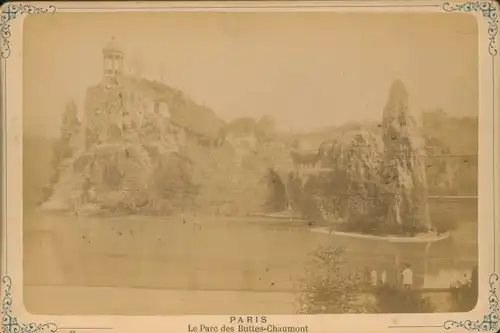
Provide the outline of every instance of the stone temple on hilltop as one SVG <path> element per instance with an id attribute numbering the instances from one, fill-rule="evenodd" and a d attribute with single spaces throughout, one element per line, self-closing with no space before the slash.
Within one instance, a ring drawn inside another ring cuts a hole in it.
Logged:
<path id="1" fill-rule="evenodd" d="M 81 120 L 77 118 L 78 110 L 74 103 L 68 103 L 62 122 L 62 138 L 70 153 L 59 156 L 57 176 L 52 185 L 52 193 L 43 206 L 48 209 L 67 209 L 71 203 L 71 196 L 79 197 L 82 191 L 90 192 L 87 188 L 102 188 L 111 179 L 106 170 L 112 170 L 111 164 L 118 158 L 120 167 L 126 165 L 131 154 L 143 154 L 142 150 L 146 149 L 156 167 L 163 162 L 165 156 L 172 154 L 182 158 L 182 150 L 192 142 L 216 142 L 221 128 L 225 125 L 224 121 L 217 117 L 212 110 L 191 100 L 185 93 L 161 82 L 151 80 L 125 72 L 126 62 L 126 53 L 114 39 L 102 49 L 103 68 L 101 80 L 87 89 L 85 96 Z M 131 160 L 144 162 L 143 155 L 137 155 Z M 107 190 L 102 190 L 105 196 Z"/>
<path id="2" fill-rule="evenodd" d="M 183 93 L 163 83 L 146 79 L 136 75 L 132 75 L 125 72 L 125 52 L 114 38 L 102 50 L 103 59 L 102 80 L 97 84 L 88 88 L 84 103 L 83 129 L 85 134 L 84 142 L 85 150 L 99 144 L 120 139 L 133 140 L 136 135 L 147 136 L 148 141 L 165 140 L 180 140 L 188 134 L 204 140 L 214 140 L 224 123 L 211 110 L 192 101 Z"/>

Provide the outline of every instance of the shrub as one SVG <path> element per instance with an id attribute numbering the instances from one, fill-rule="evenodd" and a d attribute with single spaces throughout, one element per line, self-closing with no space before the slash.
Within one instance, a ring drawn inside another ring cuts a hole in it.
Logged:
<path id="1" fill-rule="evenodd" d="M 363 299 L 369 287 L 369 285 L 363 270 L 355 271 L 351 271 L 346 265 L 346 253 L 344 249 L 329 246 L 327 247 L 321 247 L 312 253 L 310 262 L 306 269 L 306 275 L 301 284 L 303 292 L 299 297 L 300 313 L 315 314 L 333 314 L 354 312 L 355 313 L 366 313 L 373 312 L 374 309 L 369 301 Z"/>
<path id="2" fill-rule="evenodd" d="M 386 286 L 378 287 L 373 287 L 370 282 L 368 270 L 360 268 L 356 269 L 349 268 L 346 249 L 329 246 L 319 248 L 313 253 L 307 266 L 305 276 L 301 284 L 303 290 L 298 299 L 300 307 L 299 313 L 315 314 L 364 313 L 414 313 L 433 312 L 434 308 L 428 298 L 422 297 L 419 293 Z"/>
<path id="3" fill-rule="evenodd" d="M 415 122 L 408 109 L 408 94 L 403 83 L 397 80 L 391 85 L 388 101 L 383 111 L 382 136 L 370 131 L 355 129 L 342 133 L 335 139 L 320 146 L 324 153 L 321 159 L 321 166 L 331 168 L 331 173 L 316 176 L 318 190 L 305 193 L 306 198 L 320 196 L 316 210 L 326 207 L 331 211 L 326 214 L 348 222 L 342 225 L 345 230 L 373 234 L 401 234 L 412 236 L 429 230 L 429 220 L 427 202 L 427 180 L 423 156 L 425 152 L 422 146 L 422 141 L 415 133 Z"/>
<path id="4" fill-rule="evenodd" d="M 465 282 L 461 282 L 457 281 L 452 287 L 452 291 L 451 298 L 453 306 L 452 307 L 452 311 L 461 312 L 466 312 L 470 311 L 474 309 L 477 303 L 478 299 L 478 271 L 476 266 L 472 271 L 471 277 Z"/>

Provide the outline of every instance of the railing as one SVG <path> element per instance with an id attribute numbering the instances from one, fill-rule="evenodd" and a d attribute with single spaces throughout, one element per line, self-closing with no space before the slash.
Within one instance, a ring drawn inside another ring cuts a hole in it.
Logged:
<path id="1" fill-rule="evenodd" d="M 430 155 L 426 155 L 426 158 L 438 158 L 455 157 L 476 157 L 479 155 L 476 153 L 467 153 L 463 154 L 446 154 Z"/>
<path id="2" fill-rule="evenodd" d="M 478 198 L 478 196 L 428 196 L 428 199 L 443 199 L 454 200 L 458 199 L 463 200 L 477 200 Z"/>

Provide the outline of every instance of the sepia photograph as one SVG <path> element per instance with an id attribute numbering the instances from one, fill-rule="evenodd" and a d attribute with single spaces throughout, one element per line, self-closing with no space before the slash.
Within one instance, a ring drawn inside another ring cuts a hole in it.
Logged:
<path id="1" fill-rule="evenodd" d="M 264 11 L 137 12 L 56 13 L 26 16 L 23 23 L 22 52 L 22 240 L 23 302 L 27 312 L 38 315 L 275 315 L 463 313 L 475 309 L 478 299 L 478 194 L 479 36 L 477 17 L 458 13 L 380 12 L 376 13 Z"/>

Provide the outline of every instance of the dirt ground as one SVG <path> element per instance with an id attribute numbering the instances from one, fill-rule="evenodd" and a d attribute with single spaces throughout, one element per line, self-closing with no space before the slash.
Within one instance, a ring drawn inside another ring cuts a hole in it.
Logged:
<path id="1" fill-rule="evenodd" d="M 135 289 L 129 288 L 89 287 L 41 286 L 25 286 L 25 305 L 28 312 L 36 314 L 95 315 L 156 315 L 160 313 L 172 315 L 184 315 L 188 313 L 203 315 L 212 315 L 224 313 L 229 315 L 246 314 L 290 314 L 295 312 L 295 295 L 290 293 L 226 291 L 188 291 Z M 96 300 L 109 300 L 105 302 Z"/>

